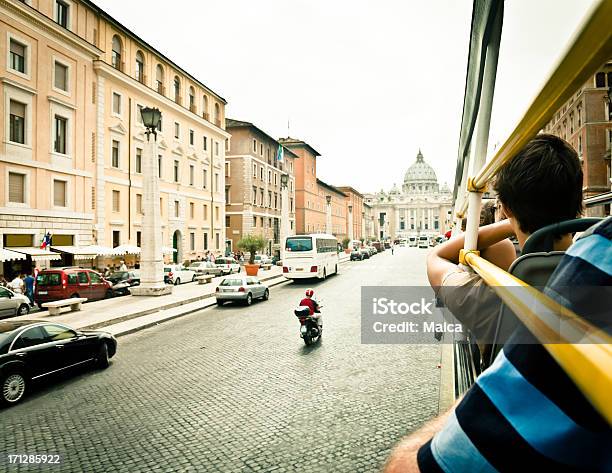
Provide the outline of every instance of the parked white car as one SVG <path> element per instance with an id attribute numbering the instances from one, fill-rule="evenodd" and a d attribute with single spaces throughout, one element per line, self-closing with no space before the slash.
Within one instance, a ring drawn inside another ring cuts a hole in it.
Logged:
<path id="1" fill-rule="evenodd" d="M 228 275 L 234 273 L 239 273 L 241 269 L 239 264 L 234 258 L 230 257 L 220 257 L 215 260 L 216 266 L 222 270 L 222 274 Z"/>
<path id="2" fill-rule="evenodd" d="M 217 276 L 222 274 L 222 269 L 217 267 L 214 263 L 206 261 L 197 261 L 190 264 L 187 269 L 195 271 L 199 275 L 210 275 Z"/>
<path id="3" fill-rule="evenodd" d="M 177 285 L 182 283 L 195 281 L 196 276 L 196 272 L 192 270 L 186 268 L 182 265 L 168 265 L 164 267 L 164 279 L 166 283 Z"/>
<path id="4" fill-rule="evenodd" d="M 262 267 L 262 265 L 268 264 L 272 264 L 272 258 L 266 255 L 256 255 L 254 259 L 254 264 L 256 264 Z"/>
<path id="5" fill-rule="evenodd" d="M 25 315 L 29 313 L 30 307 L 30 301 L 25 295 L 16 293 L 9 289 L 4 287 L 0 287 L 0 316 L 6 316 Z"/>

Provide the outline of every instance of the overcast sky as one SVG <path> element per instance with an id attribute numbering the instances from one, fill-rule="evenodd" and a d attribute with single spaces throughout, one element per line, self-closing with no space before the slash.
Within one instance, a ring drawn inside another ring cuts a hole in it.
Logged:
<path id="1" fill-rule="evenodd" d="M 161 1 L 94 0 L 100 7 L 228 100 L 227 117 L 250 121 L 274 137 L 289 135 L 305 140 L 321 153 L 317 175 L 331 184 L 350 185 L 365 193 L 401 184 L 406 170 L 420 149 L 441 180 L 453 184 L 466 73 L 472 1 L 463 0 L 408 1 L 402 0 L 229 0 L 215 1 L 185 0 Z M 592 0 L 507 0 L 491 131 L 490 146 L 503 142 L 533 98 L 591 6 Z"/>

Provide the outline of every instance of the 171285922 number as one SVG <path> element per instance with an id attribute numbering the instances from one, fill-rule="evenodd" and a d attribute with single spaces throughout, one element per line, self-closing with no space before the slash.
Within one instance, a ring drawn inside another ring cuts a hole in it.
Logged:
<path id="1" fill-rule="evenodd" d="M 61 460 L 60 455 L 52 454 L 7 454 L 8 462 L 10 464 L 60 464 Z"/>

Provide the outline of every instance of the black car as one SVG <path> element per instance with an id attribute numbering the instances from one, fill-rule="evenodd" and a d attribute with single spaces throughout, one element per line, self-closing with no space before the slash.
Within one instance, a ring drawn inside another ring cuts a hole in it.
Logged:
<path id="1" fill-rule="evenodd" d="M 351 261 L 358 260 L 360 261 L 363 260 L 363 257 L 359 249 L 354 249 L 351 251 L 350 258 Z"/>
<path id="2" fill-rule="evenodd" d="M 0 321 L 0 404 L 11 405 L 18 403 L 23 397 L 32 383 L 52 375 L 81 365 L 90 364 L 100 368 L 108 367 L 110 358 L 116 354 L 117 341 L 111 334 L 100 331 L 76 331 L 63 324 L 33 320 L 22 321 Z"/>

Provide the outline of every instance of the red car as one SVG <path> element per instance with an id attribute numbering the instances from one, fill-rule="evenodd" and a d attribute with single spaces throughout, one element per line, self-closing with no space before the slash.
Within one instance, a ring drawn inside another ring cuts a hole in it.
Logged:
<path id="1" fill-rule="evenodd" d="M 110 283 L 96 272 L 90 269 L 85 269 L 77 267 L 66 267 L 64 268 L 56 268 L 39 271 L 36 282 L 34 298 L 40 309 L 42 303 L 76 297 L 85 297 L 90 301 L 104 299 L 113 295 Z"/>

